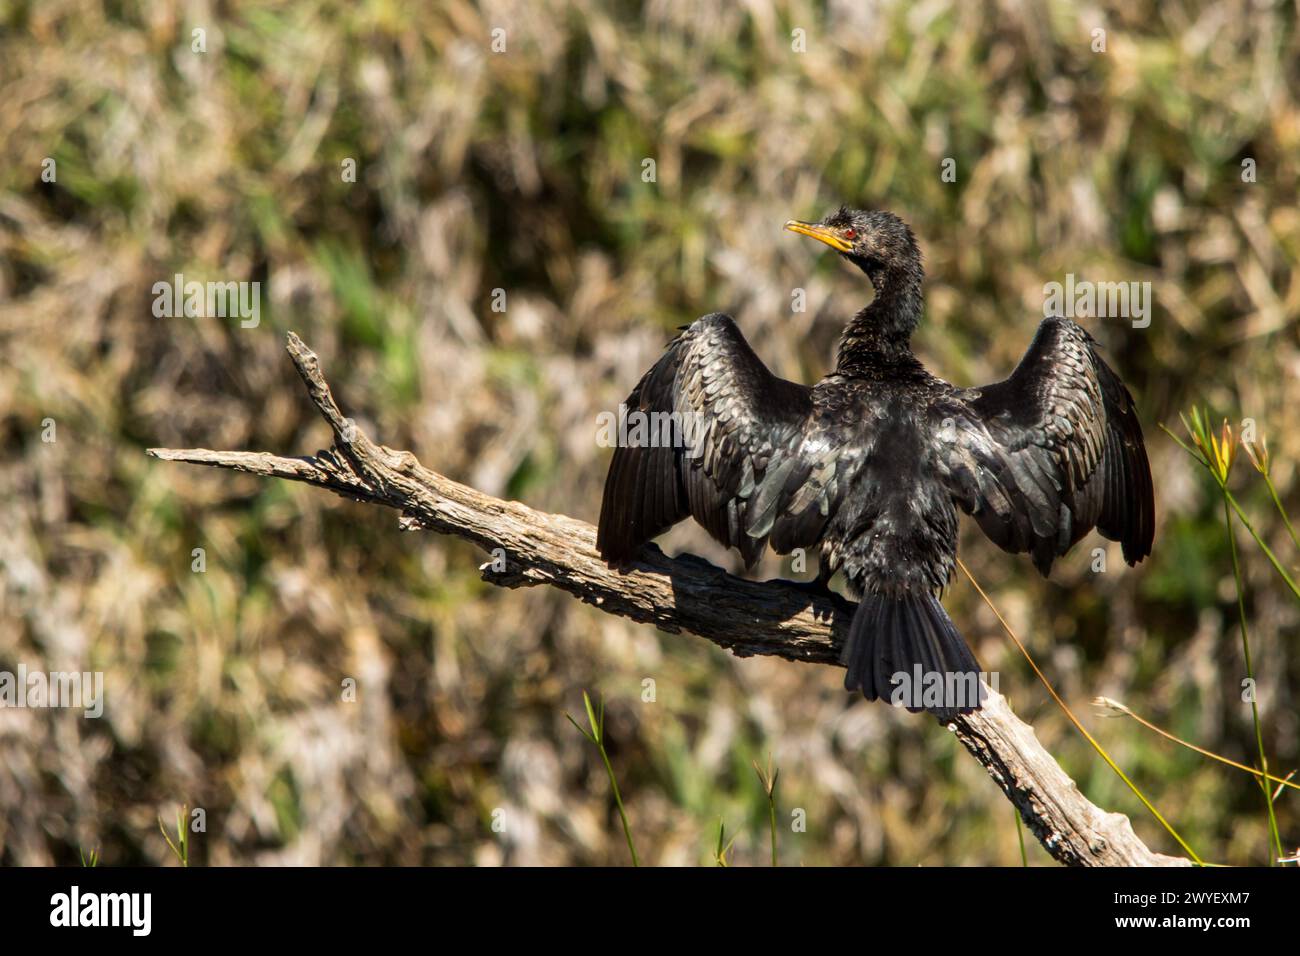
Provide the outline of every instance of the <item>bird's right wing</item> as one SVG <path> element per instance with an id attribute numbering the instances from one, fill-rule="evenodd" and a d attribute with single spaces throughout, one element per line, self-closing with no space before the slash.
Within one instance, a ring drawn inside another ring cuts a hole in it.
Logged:
<path id="1" fill-rule="evenodd" d="M 690 514 L 720 543 L 738 548 L 750 566 L 758 559 L 768 538 L 780 552 L 815 543 L 844 483 L 836 481 L 836 452 L 826 443 L 809 439 L 805 434 L 812 405 L 810 388 L 774 376 L 754 353 L 729 315 L 712 314 L 699 319 L 678 336 L 632 392 L 625 404 L 628 415 L 639 413 L 650 422 L 639 440 L 617 444 L 606 481 L 596 543 L 603 558 L 613 566 L 627 562 L 642 545 Z M 669 444 L 652 440 L 662 435 L 654 414 L 674 413 L 686 440 Z"/>
<path id="2" fill-rule="evenodd" d="M 1041 573 L 1095 526 L 1103 536 L 1121 542 L 1125 560 L 1133 565 L 1150 554 L 1154 532 L 1153 484 L 1138 416 L 1128 389 L 1098 354 L 1092 337 L 1073 321 L 1058 317 L 1045 319 L 1014 374 L 1002 382 L 964 391 L 952 400 L 931 406 L 940 472 L 958 504 L 974 517 L 991 540 L 1009 552 L 1029 552 Z"/>

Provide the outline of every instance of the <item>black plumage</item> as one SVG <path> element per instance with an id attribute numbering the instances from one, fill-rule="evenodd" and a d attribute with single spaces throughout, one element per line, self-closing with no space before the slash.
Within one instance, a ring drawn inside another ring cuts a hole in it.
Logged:
<path id="1" fill-rule="evenodd" d="M 1153 488 L 1142 433 L 1131 396 L 1082 327 L 1063 317 L 1045 318 L 1020 364 L 1006 380 L 979 388 L 960 389 L 928 373 L 911 352 L 910 339 L 922 311 L 922 259 L 910 228 L 891 213 L 840 210 L 817 223 L 788 222 L 787 228 L 829 244 L 868 275 L 876 295 L 845 327 L 834 370 L 811 388 L 772 376 L 728 315 L 708 314 L 687 327 L 637 385 L 625 404 L 632 413 L 672 413 L 693 428 L 674 447 L 643 442 L 616 447 L 606 483 L 599 524 L 598 549 L 612 567 L 626 564 L 643 544 L 689 515 L 753 566 L 767 543 L 783 555 L 797 548 L 821 548 L 821 583 L 841 569 L 859 603 L 844 650 L 847 689 L 860 688 L 868 699 L 890 698 L 894 675 L 919 673 L 965 677 L 979 671 L 973 655 L 937 600 L 955 569 L 958 507 L 973 517 L 991 540 L 1010 553 L 1028 552 L 1041 573 L 1093 528 L 1121 545 L 1126 562 L 1134 565 L 1150 553 L 1154 532 Z M 947 695 L 939 702 L 910 695 L 901 701 L 911 710 L 929 710 L 944 720 L 979 703 Z"/>

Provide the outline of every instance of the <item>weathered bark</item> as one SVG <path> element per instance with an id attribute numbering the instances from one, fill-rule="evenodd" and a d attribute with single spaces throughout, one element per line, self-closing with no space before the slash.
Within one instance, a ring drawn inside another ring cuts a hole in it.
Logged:
<path id="1" fill-rule="evenodd" d="M 816 595 L 782 581 L 756 582 L 738 578 L 693 555 L 670 558 L 651 544 L 624 574 L 607 568 L 595 550 L 595 529 L 587 523 L 494 498 L 424 468 L 411 453 L 376 445 L 341 413 L 320 370 L 318 358 L 291 332 L 287 348 L 314 402 L 335 433 L 334 447 L 309 457 L 291 458 L 262 453 L 150 448 L 154 457 L 306 482 L 347 497 L 398 508 L 401 528 L 431 530 L 464 538 L 491 552 L 499 547 L 506 554 L 505 571 L 496 572 L 491 561 L 481 568 L 485 580 L 504 587 L 555 586 L 606 612 L 656 626 L 664 631 L 693 633 L 743 656 L 762 654 L 795 661 L 839 666 L 838 654 L 854 605 L 838 597 Z M 1019 810 L 1029 828 L 1054 858 L 1071 865 L 1188 865 L 1187 860 L 1155 853 L 1138 839 L 1125 815 L 1105 812 L 1087 800 L 1035 736 L 1033 729 L 1015 716 L 1002 696 L 990 690 L 984 708 L 947 725 Z"/>

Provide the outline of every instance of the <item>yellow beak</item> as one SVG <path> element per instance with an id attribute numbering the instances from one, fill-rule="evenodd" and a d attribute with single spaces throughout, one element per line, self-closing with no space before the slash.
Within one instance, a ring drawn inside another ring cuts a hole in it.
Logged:
<path id="1" fill-rule="evenodd" d="M 799 221 L 791 220 L 786 223 L 784 229 L 816 239 L 843 253 L 852 252 L 853 245 L 831 230 L 823 226 Z"/>

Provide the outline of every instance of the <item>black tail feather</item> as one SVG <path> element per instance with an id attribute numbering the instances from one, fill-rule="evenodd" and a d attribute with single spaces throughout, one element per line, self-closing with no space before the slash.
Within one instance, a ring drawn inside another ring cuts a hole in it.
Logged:
<path id="1" fill-rule="evenodd" d="M 927 711 L 944 721 L 979 708 L 984 699 L 979 664 L 936 597 L 929 593 L 889 596 L 866 593 L 852 620 L 841 658 L 847 669 L 845 689 L 861 689 L 866 699 L 900 703 L 911 712 Z"/>

